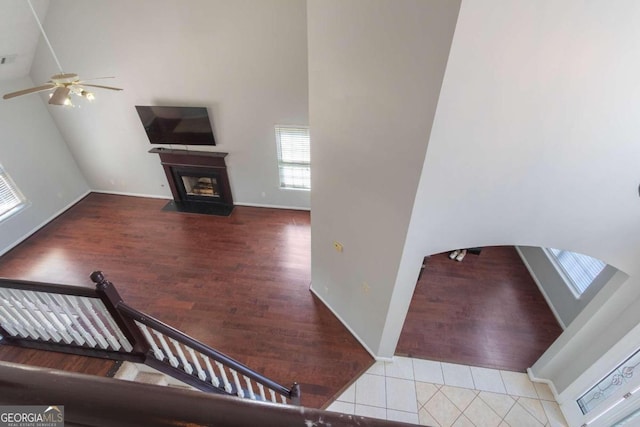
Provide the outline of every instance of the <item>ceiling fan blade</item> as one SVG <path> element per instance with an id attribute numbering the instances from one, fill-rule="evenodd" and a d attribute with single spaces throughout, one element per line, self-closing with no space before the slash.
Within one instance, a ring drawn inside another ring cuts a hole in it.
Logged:
<path id="1" fill-rule="evenodd" d="M 114 76 L 107 76 L 105 77 L 96 77 L 88 79 L 84 79 L 78 82 L 80 84 L 84 83 L 84 82 L 97 80 L 106 79 L 112 79 L 116 77 Z"/>
<path id="2" fill-rule="evenodd" d="M 79 85 L 84 86 L 94 87 L 99 88 L 120 91 L 124 89 L 120 88 L 119 88 L 101 85 L 89 84 L 80 83 Z"/>
<path id="3" fill-rule="evenodd" d="M 8 99 L 28 94 L 35 93 L 48 90 L 54 88 L 56 84 L 48 84 L 36 87 L 35 87 L 14 92 L 3 95 L 3 99 Z"/>
<path id="4" fill-rule="evenodd" d="M 67 87 L 58 87 L 53 93 L 48 103 L 54 105 L 64 105 L 67 100 L 71 90 Z"/>

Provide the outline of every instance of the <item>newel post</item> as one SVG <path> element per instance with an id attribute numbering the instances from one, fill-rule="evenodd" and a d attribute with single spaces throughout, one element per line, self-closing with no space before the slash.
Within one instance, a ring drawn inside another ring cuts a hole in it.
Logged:
<path id="1" fill-rule="evenodd" d="M 133 320 L 122 315 L 118 309 L 119 305 L 124 301 L 111 282 L 107 280 L 102 271 L 94 271 L 90 276 L 91 280 L 96 284 L 96 291 L 100 298 L 111 315 L 126 337 L 132 344 L 134 352 L 143 354 L 145 357 L 150 348 L 150 346 Z"/>
<path id="2" fill-rule="evenodd" d="M 292 404 L 297 406 L 301 406 L 301 392 L 299 384 L 295 381 L 291 388 L 290 395 L 291 402 Z"/>

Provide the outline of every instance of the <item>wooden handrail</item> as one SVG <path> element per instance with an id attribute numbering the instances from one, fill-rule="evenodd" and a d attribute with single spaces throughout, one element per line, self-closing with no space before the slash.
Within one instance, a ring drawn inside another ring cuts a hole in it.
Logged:
<path id="1" fill-rule="evenodd" d="M 122 315 L 133 319 L 197 351 L 210 358 L 215 360 L 264 385 L 278 393 L 293 399 L 299 396 L 299 390 L 296 383 L 291 390 L 260 374 L 245 365 L 210 347 L 172 327 L 121 302 L 117 308 Z"/>
<path id="2" fill-rule="evenodd" d="M 260 402 L 226 396 L 105 378 L 28 366 L 0 361 L 0 405 L 64 405 L 65 426 L 104 427 L 130 427 L 149 426 L 166 427 L 179 425 L 200 426 L 241 427 L 252 425 L 272 427 L 315 425 L 331 425 L 335 427 L 360 426 L 378 427 L 411 426 L 408 424 L 329 412 L 315 409 Z"/>
<path id="3" fill-rule="evenodd" d="M 0 287 L 5 288 L 18 289 L 22 290 L 40 292 L 87 297 L 96 298 L 100 297 L 94 288 L 47 283 L 29 281 L 3 278 L 0 278 Z"/>

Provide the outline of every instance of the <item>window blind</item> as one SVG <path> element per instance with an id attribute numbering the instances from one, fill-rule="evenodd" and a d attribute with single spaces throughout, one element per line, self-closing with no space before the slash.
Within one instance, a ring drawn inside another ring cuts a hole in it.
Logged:
<path id="1" fill-rule="evenodd" d="M 278 155 L 278 164 L 280 176 L 280 184 L 281 188 L 305 189 L 310 189 L 310 136 L 308 127 L 294 126 L 275 126 Z"/>
<path id="2" fill-rule="evenodd" d="M 589 286 L 593 281 L 602 271 L 606 265 L 603 261 L 581 254 L 559 249 L 549 248 L 550 255 L 560 269 L 569 280 L 573 286 L 575 292 L 580 296 Z"/>
<path id="3" fill-rule="evenodd" d="M 0 164 L 0 218 L 5 214 L 23 204 L 25 199 L 19 191 L 11 179 Z"/>

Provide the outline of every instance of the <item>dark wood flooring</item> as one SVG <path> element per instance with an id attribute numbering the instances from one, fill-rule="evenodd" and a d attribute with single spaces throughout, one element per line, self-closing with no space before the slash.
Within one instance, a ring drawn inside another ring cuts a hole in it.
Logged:
<path id="1" fill-rule="evenodd" d="M 448 254 L 439 254 L 428 258 L 426 266 L 416 287 L 396 351 L 399 355 L 500 369 L 522 371 L 531 366 L 560 334 L 562 330 L 516 251 L 513 247 L 485 247 L 479 256 L 468 254 L 461 263 L 448 259 Z"/>
<path id="2" fill-rule="evenodd" d="M 161 211 L 167 200 L 119 196 L 93 193 L 0 259 L 0 277 L 93 287 L 88 275 L 95 270 L 102 270 L 130 305 L 160 319 L 283 384 L 301 383 L 303 405 L 320 408 L 374 362 L 372 358 L 337 320 L 308 290 L 310 281 L 310 215 L 305 211 L 237 207 L 229 218 Z M 483 366 L 520 370 L 530 365 L 561 331 L 513 248 L 486 248 L 479 257 L 469 256 L 460 264 L 444 256 L 432 256 L 416 290 L 398 348 L 397 354 Z M 1 360 L 104 376 L 114 362 L 0 346 Z"/>
<path id="3" fill-rule="evenodd" d="M 301 384 L 303 406 L 320 407 L 373 363 L 373 359 L 322 303 L 310 293 L 310 214 L 303 211 L 237 207 L 229 217 L 201 215 L 161 211 L 167 200 L 128 197 L 93 193 L 18 246 L 0 258 L 0 277 L 87 286 L 92 286 L 89 276 L 93 270 L 102 270 L 129 305 L 148 313 L 287 386 L 296 381 Z M 0 346 L 0 359 L 15 362 L 102 375 L 112 366 L 113 362 Z"/>

